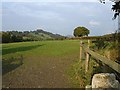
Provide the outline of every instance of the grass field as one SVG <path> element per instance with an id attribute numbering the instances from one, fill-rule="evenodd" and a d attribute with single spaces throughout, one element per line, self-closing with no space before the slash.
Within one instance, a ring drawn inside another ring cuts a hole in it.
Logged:
<path id="1" fill-rule="evenodd" d="M 78 61 L 79 59 L 79 40 L 64 40 L 62 41 L 49 41 L 31 42 L 25 42 L 15 43 L 3 44 L 2 47 L 2 56 L 3 68 L 2 66 L 3 72 L 3 87 L 28 88 L 59 88 L 70 87 L 68 88 L 75 87 L 79 87 L 79 84 L 73 83 L 74 80 L 69 75 L 73 73 L 67 73 L 69 69 L 73 63 Z"/>

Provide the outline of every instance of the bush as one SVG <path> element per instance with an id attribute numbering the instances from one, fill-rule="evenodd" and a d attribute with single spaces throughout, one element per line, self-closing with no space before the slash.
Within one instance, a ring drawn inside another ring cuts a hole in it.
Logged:
<path id="1" fill-rule="evenodd" d="M 99 49 L 101 49 L 106 47 L 108 45 L 106 44 L 105 43 L 102 39 L 98 39 L 97 41 L 96 39 L 95 46 Z"/>

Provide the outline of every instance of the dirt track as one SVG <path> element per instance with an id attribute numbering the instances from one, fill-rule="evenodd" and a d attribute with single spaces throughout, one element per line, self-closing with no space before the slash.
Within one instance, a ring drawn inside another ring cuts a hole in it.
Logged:
<path id="1" fill-rule="evenodd" d="M 3 76 L 3 87 L 18 88 L 71 88 L 72 86 L 72 84 L 70 78 L 66 73 L 66 71 L 78 56 L 76 55 L 72 55 L 74 56 L 61 57 L 57 58 L 59 57 L 31 57 L 27 58 L 24 60 L 24 64 L 16 69 L 8 73 Z"/>

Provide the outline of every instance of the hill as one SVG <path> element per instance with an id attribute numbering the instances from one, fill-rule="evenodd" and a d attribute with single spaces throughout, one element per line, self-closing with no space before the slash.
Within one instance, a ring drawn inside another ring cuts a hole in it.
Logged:
<path id="1" fill-rule="evenodd" d="M 2 32 L 2 42 L 5 43 L 14 42 L 29 41 L 35 41 L 50 40 L 61 40 L 65 39 L 65 37 L 61 35 L 57 34 L 54 34 L 50 32 L 45 31 L 41 29 L 37 29 L 36 31 L 22 31 L 24 32 L 16 31 L 10 31 Z"/>
<path id="2" fill-rule="evenodd" d="M 54 40 L 55 39 L 59 39 L 57 40 L 62 39 L 66 38 L 65 37 L 61 35 L 57 34 L 54 34 L 50 32 L 45 31 L 41 29 L 39 29 L 35 31 L 32 31 L 28 34 L 33 34 L 33 35 L 38 37 L 42 40 L 53 39 Z"/>

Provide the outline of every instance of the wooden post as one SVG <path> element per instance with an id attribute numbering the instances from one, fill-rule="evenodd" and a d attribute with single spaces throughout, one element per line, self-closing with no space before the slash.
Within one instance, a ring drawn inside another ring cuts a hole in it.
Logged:
<path id="1" fill-rule="evenodd" d="M 86 62 L 85 67 L 86 65 L 85 70 L 87 72 L 89 68 L 89 55 L 86 51 Z"/>
<path id="2" fill-rule="evenodd" d="M 89 68 L 89 63 L 90 57 L 88 52 L 86 52 L 86 58 L 85 69 L 86 73 L 87 72 Z M 90 45 L 90 40 L 88 40 L 88 49 Z"/>
<path id="3" fill-rule="evenodd" d="M 90 40 L 88 40 L 88 49 L 90 46 Z"/>
<path id="4" fill-rule="evenodd" d="M 81 39 L 80 46 L 80 63 L 82 60 L 82 41 Z"/>

